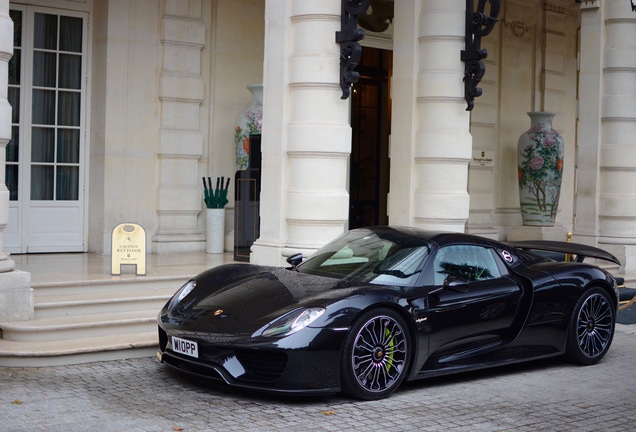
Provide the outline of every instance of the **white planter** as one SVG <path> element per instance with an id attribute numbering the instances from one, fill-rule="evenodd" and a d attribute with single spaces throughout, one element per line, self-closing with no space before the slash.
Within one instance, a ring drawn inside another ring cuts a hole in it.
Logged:
<path id="1" fill-rule="evenodd" d="M 206 211 L 206 219 L 207 223 L 206 230 L 206 253 L 224 253 L 225 221 L 225 209 L 208 209 Z"/>

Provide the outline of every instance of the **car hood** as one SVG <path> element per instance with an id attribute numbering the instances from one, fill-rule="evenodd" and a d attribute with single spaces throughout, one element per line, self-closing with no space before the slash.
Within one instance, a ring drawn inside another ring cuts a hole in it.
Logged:
<path id="1" fill-rule="evenodd" d="M 197 283 L 197 287 L 179 303 L 167 308 L 169 321 L 179 326 L 180 330 L 221 335 L 234 336 L 251 334 L 290 311 L 303 306 L 325 306 L 349 295 L 360 287 L 351 287 L 337 279 L 305 274 L 281 268 L 266 267 L 240 264 L 223 266 L 203 273 L 194 278 Z"/>

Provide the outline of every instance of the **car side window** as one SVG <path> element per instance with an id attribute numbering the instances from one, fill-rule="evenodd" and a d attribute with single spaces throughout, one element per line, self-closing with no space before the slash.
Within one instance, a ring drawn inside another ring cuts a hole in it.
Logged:
<path id="1" fill-rule="evenodd" d="M 442 285 L 450 275 L 469 282 L 492 279 L 501 277 L 501 273 L 492 252 L 489 248 L 473 245 L 454 245 L 440 248 L 437 253 L 434 263 L 435 279 L 435 285 Z"/>

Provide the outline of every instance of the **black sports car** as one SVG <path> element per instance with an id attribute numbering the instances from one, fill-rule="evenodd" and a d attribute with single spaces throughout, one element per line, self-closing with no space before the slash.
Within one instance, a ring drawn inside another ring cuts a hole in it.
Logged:
<path id="1" fill-rule="evenodd" d="M 606 354 L 613 338 L 618 300 L 617 282 L 607 271 L 581 261 L 588 256 L 621 264 L 614 256 L 598 248 L 566 242 L 530 242 L 506 244 L 475 236 L 453 233 L 433 233 L 411 228 L 374 227 L 349 231 L 316 252 L 304 263 L 300 254 L 289 258 L 290 269 L 231 263 L 203 272 L 181 287 L 159 314 L 160 361 L 184 371 L 221 380 L 234 386 L 294 394 L 342 392 L 361 399 L 378 399 L 390 395 L 404 381 L 565 354 L 569 359 L 582 364 L 595 364 Z"/>

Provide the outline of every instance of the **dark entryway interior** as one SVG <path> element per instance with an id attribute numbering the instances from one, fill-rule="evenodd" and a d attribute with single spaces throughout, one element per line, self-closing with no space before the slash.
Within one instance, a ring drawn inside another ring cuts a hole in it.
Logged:
<path id="1" fill-rule="evenodd" d="M 360 80 L 353 86 L 351 101 L 352 149 L 350 161 L 350 203 L 349 228 L 388 224 L 387 205 L 387 195 L 389 191 L 389 143 L 391 116 L 391 108 L 389 79 L 392 68 L 392 51 L 364 47 L 357 70 L 360 74 Z"/>

